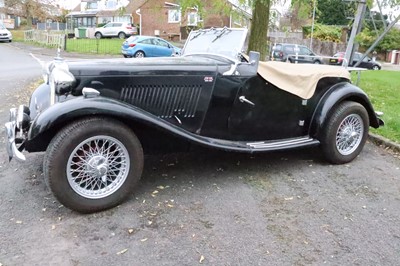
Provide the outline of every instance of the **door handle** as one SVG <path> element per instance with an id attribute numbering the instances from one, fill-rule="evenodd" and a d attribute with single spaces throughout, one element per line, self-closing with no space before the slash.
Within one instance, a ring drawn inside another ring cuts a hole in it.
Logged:
<path id="1" fill-rule="evenodd" d="M 255 106 L 255 104 L 249 100 L 245 98 L 247 97 L 244 96 L 240 96 L 239 99 L 239 101 L 243 103 L 244 102 L 249 104 L 253 106 Z"/>

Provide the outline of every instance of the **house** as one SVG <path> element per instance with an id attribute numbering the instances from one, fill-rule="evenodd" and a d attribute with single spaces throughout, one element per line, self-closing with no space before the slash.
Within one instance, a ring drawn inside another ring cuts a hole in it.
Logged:
<path id="1" fill-rule="evenodd" d="M 71 30 L 79 27 L 94 28 L 100 25 L 104 24 L 108 22 L 132 22 L 132 10 L 128 9 L 129 2 L 126 0 L 82 0 L 70 13 L 66 15 L 67 23 L 67 28 Z"/>
<path id="2" fill-rule="evenodd" d="M 137 0 L 131 2 L 130 7 L 134 11 L 132 15 L 134 24 L 139 26 L 139 31 L 142 35 L 159 36 L 167 39 L 174 40 L 186 39 L 187 36 L 191 29 L 201 27 L 205 28 L 216 27 L 248 27 L 252 13 L 234 0 L 226 1 L 226 5 L 230 7 L 232 11 L 229 15 L 214 11 L 213 1 L 209 0 L 205 1 L 204 8 L 204 15 L 195 7 L 183 11 L 177 1 L 171 0 L 168 2 L 164 0 Z"/>

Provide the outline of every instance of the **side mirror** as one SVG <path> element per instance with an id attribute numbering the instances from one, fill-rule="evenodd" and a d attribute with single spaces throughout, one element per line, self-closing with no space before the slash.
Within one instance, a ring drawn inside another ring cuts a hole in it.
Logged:
<path id="1" fill-rule="evenodd" d="M 255 70 L 253 70 L 256 75 L 258 69 L 260 58 L 260 54 L 259 52 L 251 51 L 250 50 L 249 57 L 249 63 L 252 67 Z"/>

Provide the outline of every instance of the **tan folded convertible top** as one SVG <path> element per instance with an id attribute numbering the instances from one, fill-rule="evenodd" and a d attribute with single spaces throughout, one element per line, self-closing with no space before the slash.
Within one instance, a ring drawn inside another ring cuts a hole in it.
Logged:
<path id="1" fill-rule="evenodd" d="M 337 77 L 350 79 L 350 75 L 349 71 L 342 67 L 316 64 L 297 64 L 272 61 L 266 62 L 259 62 L 258 74 L 263 77 L 267 81 L 279 88 L 300 97 L 304 99 L 308 99 L 312 97 L 315 91 L 318 82 L 321 78 L 328 77 Z"/>

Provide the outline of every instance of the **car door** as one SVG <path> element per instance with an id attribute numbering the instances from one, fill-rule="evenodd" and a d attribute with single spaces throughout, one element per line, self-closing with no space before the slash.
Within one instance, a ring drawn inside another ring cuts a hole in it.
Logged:
<path id="1" fill-rule="evenodd" d="M 306 106 L 301 98 L 295 95 L 282 90 L 267 82 L 258 75 L 248 79 L 239 90 L 233 105 L 228 125 L 231 136 L 237 140 L 260 141 L 283 139 L 298 137 L 307 135 L 307 130 L 304 124 L 306 113 Z"/>
<path id="2" fill-rule="evenodd" d="M 113 27 L 114 23 L 109 23 L 105 25 L 103 29 L 103 36 L 112 36 Z"/>
<path id="3" fill-rule="evenodd" d="M 153 40 L 155 39 L 151 38 L 149 38 L 138 42 L 138 46 L 137 48 L 138 50 L 142 50 L 145 54 L 146 57 L 153 57 L 154 55 L 155 46 Z"/>
<path id="4" fill-rule="evenodd" d="M 155 45 L 154 50 L 154 56 L 171 56 L 173 52 L 173 48 L 165 41 L 160 39 L 153 39 Z"/>
<path id="5" fill-rule="evenodd" d="M 313 63 L 315 54 L 309 49 L 307 47 L 301 46 L 300 45 L 300 49 L 299 54 L 301 55 L 300 57 L 300 61 L 303 63 Z"/>

